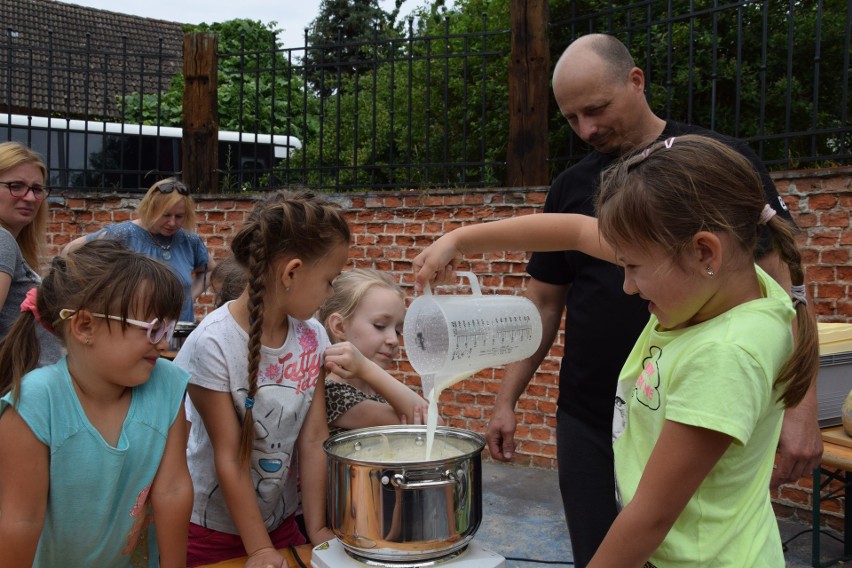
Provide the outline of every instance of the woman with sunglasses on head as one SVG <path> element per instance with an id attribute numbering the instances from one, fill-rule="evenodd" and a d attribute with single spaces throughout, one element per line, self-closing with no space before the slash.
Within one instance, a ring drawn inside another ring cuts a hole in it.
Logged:
<path id="1" fill-rule="evenodd" d="M 193 490 L 186 462 L 183 399 L 189 374 L 161 357 L 181 308 L 180 283 L 170 268 L 113 240 L 95 240 L 64 257 L 56 257 L 40 286 L 30 291 L 15 324 L 0 345 L 0 519 L 1 566 L 184 567 Z M 34 330 L 47 327 L 61 339 L 68 351 L 57 363 L 33 370 L 39 352 Z"/>
<path id="2" fill-rule="evenodd" d="M 182 284 L 184 299 L 179 321 L 195 322 L 193 302 L 207 287 L 207 272 L 216 265 L 199 236 L 193 232 L 195 221 L 195 204 L 186 185 L 174 178 L 167 178 L 156 183 L 149 189 L 139 205 L 137 219 L 108 225 L 93 233 L 76 239 L 63 248 L 63 254 L 68 254 L 90 239 L 109 238 L 120 241 L 128 248 L 164 262 L 173 268 Z"/>
<path id="3" fill-rule="evenodd" d="M 0 306 L 0 339 L 6 336 L 19 314 L 27 292 L 42 282 L 38 272 L 46 244 L 46 229 L 48 217 L 48 197 L 50 189 L 45 186 L 46 167 L 40 156 L 22 144 L 15 142 L 0 143 Z M 40 346 L 39 366 L 55 362 L 63 353 L 58 339 L 43 329 L 39 329 L 37 335 Z"/>

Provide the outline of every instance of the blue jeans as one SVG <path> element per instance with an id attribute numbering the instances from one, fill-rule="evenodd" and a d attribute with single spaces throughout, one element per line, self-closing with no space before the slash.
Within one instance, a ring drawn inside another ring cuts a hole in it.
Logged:
<path id="1" fill-rule="evenodd" d="M 611 430 L 594 428 L 558 409 L 557 414 L 557 455 L 559 484 L 576 567 L 584 568 L 592 558 L 618 513 L 615 496 L 614 465 Z"/>

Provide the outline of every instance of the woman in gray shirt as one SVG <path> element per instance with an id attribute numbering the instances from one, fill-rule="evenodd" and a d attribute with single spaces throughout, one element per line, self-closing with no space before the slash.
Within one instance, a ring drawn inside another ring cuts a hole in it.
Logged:
<path id="1" fill-rule="evenodd" d="M 22 144 L 15 142 L 0 143 L 0 304 L 0 339 L 4 338 L 20 313 L 20 306 L 29 290 L 41 283 L 41 278 L 33 267 L 38 268 L 45 249 L 49 188 L 45 186 L 46 167 L 40 156 Z M 62 347 L 57 337 L 40 326 L 37 331 L 40 348 L 39 366 L 55 362 L 62 356 Z"/>

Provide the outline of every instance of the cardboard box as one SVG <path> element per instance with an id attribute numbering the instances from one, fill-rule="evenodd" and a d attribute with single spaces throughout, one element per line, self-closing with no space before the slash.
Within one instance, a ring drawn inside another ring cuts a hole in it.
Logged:
<path id="1" fill-rule="evenodd" d="M 844 401 L 852 389 L 852 324 L 840 323 L 818 323 L 820 350 L 820 370 L 817 380 L 818 418 L 820 427 L 836 426 L 842 423 L 841 416 L 841 411 Z"/>

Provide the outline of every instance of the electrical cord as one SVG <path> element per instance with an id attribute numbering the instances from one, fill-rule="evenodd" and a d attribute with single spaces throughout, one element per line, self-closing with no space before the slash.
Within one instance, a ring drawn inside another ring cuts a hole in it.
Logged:
<path id="1" fill-rule="evenodd" d="M 307 568 L 299 556 L 297 550 L 296 550 L 294 545 L 290 544 L 289 549 L 293 556 L 299 568 Z"/>
<path id="2" fill-rule="evenodd" d="M 574 566 L 574 561 L 564 561 L 542 560 L 526 558 L 518 557 L 504 557 L 505 560 L 509 560 L 521 562 L 525 562 L 541 564 L 552 565 Z"/>

